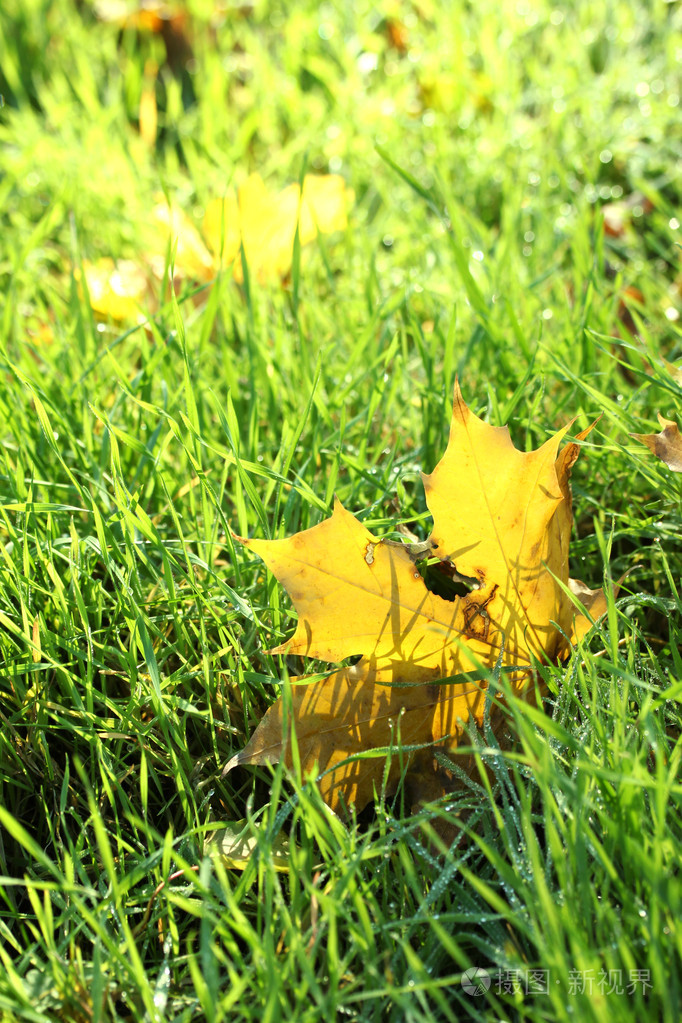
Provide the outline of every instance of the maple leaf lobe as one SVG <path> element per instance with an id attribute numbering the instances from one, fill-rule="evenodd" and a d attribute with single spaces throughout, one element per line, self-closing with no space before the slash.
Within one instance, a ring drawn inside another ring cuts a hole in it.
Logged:
<path id="1" fill-rule="evenodd" d="M 633 438 L 647 446 L 651 452 L 659 458 L 673 471 L 682 473 L 682 436 L 677 425 L 674 421 L 664 418 L 659 412 L 658 419 L 663 431 L 657 434 L 632 434 Z"/>
<path id="2" fill-rule="evenodd" d="M 298 653 L 334 662 L 354 654 L 362 655 L 358 663 L 308 685 L 295 684 L 290 692 L 292 719 L 285 723 L 282 700 L 272 704 L 245 749 L 229 763 L 272 763 L 283 756 L 292 767 L 289 738 L 294 725 L 301 769 L 319 774 L 321 792 L 334 808 L 353 803 L 363 807 L 382 782 L 384 760 L 352 757 L 363 750 L 436 742 L 455 749 L 470 716 L 481 722 L 486 698 L 486 677 L 503 663 L 513 692 L 524 694 L 533 662 L 563 656 L 575 617 L 569 595 L 568 544 L 572 518 L 569 477 L 580 447 L 573 443 L 558 454 L 563 429 L 534 452 L 516 450 L 506 427 L 491 427 L 468 410 L 457 384 L 448 447 L 435 469 L 423 478 L 434 530 L 427 547 L 450 560 L 448 571 L 479 582 L 479 588 L 450 602 L 427 589 L 408 547 L 376 537 L 336 500 L 331 518 L 286 540 L 245 540 L 245 545 L 259 555 L 289 592 L 300 619 L 293 638 L 273 651 Z M 588 612 L 599 607 L 599 591 L 580 590 Z M 580 624 L 575 620 L 576 636 L 590 628 L 587 618 Z M 395 757 L 388 776 L 399 774 L 401 757 Z"/>

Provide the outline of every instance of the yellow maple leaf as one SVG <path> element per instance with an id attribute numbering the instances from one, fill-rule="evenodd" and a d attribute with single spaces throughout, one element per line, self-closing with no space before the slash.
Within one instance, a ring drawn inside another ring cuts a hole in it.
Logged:
<path id="1" fill-rule="evenodd" d="M 164 201 L 158 201 L 152 212 L 156 223 L 165 230 L 165 235 L 175 249 L 175 271 L 198 281 L 207 281 L 213 278 L 216 272 L 215 262 L 194 225 L 184 212 L 176 207 L 170 206 Z"/>
<path id="2" fill-rule="evenodd" d="M 277 276 L 285 277 L 291 268 L 296 227 L 298 223 L 300 245 L 305 245 L 314 240 L 318 234 L 344 230 L 347 224 L 347 209 L 353 196 L 340 175 L 305 175 L 302 194 L 298 184 L 292 184 L 277 194 L 269 193 L 259 174 L 252 174 L 239 188 L 237 198 L 232 194 L 212 201 L 207 205 L 202 228 L 204 236 L 215 257 L 227 265 L 234 263 L 233 274 L 240 283 L 243 279 L 240 251 L 242 243 L 250 272 L 261 281 Z"/>
<path id="3" fill-rule="evenodd" d="M 107 256 L 93 262 L 83 261 L 83 269 L 91 307 L 96 314 L 103 319 L 110 319 L 116 322 L 136 322 L 144 319 L 141 307 L 148 294 L 148 281 L 144 270 L 135 262 L 128 260 L 115 261 Z M 80 270 L 75 270 L 75 276 L 80 279 Z"/>
<path id="4" fill-rule="evenodd" d="M 568 592 L 572 587 L 590 612 L 601 611 L 603 595 L 568 579 L 568 548 L 572 517 L 569 477 L 580 447 L 573 442 L 558 453 L 564 429 L 533 452 L 516 450 L 507 429 L 491 427 L 470 411 L 456 385 L 449 443 L 444 456 L 431 474 L 423 477 L 427 502 L 433 517 L 431 553 L 471 583 L 471 590 L 451 602 L 428 590 L 408 547 L 379 539 L 336 500 L 332 518 L 282 541 L 243 540 L 244 545 L 258 554 L 287 590 L 300 617 L 294 637 L 272 652 L 299 654 L 335 662 L 360 653 L 362 660 L 310 685 L 294 680 L 286 729 L 281 698 L 269 709 L 245 749 L 230 760 L 225 771 L 239 764 L 276 763 L 283 755 L 291 767 L 293 729 L 302 772 L 321 771 L 320 788 L 330 805 L 366 805 L 380 784 L 385 764 L 378 758 L 355 755 L 391 747 L 435 743 L 455 748 L 470 716 L 482 721 L 488 677 L 501 666 L 507 671 L 513 693 L 525 694 L 536 661 L 554 662 L 567 652 L 569 635 L 583 635 L 590 622 L 577 614 Z M 392 773 L 400 771 L 400 755 L 395 755 Z"/>

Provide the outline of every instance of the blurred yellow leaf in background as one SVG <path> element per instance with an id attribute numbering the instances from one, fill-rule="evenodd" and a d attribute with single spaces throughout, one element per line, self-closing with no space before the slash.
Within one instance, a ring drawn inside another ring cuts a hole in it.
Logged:
<path id="1" fill-rule="evenodd" d="M 199 233 L 185 213 L 177 207 L 170 207 L 166 202 L 160 202 L 153 208 L 153 215 L 157 224 L 166 229 L 166 235 L 175 251 L 175 271 L 185 276 L 202 281 L 211 280 L 215 275 L 216 270 L 213 257 L 206 247 Z"/>
<path id="2" fill-rule="evenodd" d="M 171 245 L 174 278 L 203 282 L 213 281 L 221 266 L 231 267 L 236 282 L 243 283 L 242 245 L 251 276 L 263 283 L 274 278 L 284 279 L 290 273 L 297 226 L 301 246 L 314 241 L 318 234 L 344 230 L 347 225 L 347 210 L 355 196 L 339 175 L 306 175 L 301 195 L 299 184 L 292 184 L 276 194 L 269 192 L 259 174 L 251 174 L 235 193 L 208 202 L 202 225 L 203 236 L 186 213 L 159 196 L 152 212 L 152 219 L 161 233 L 156 249 L 146 254 L 146 269 L 131 260 L 115 261 L 109 257 L 83 264 L 92 308 L 98 316 L 120 322 L 141 320 L 140 304 L 148 297 L 148 280 L 162 277 L 165 255 L 160 245 Z M 147 126 L 149 144 L 153 145 L 156 129 L 153 119 Z"/>
<path id="3" fill-rule="evenodd" d="M 309 244 L 321 233 L 330 233 L 347 228 L 347 208 L 353 202 L 353 192 L 347 189 L 344 179 L 338 175 L 308 175 L 304 178 L 302 195 L 298 184 L 290 185 L 276 195 L 269 193 L 259 174 L 252 174 L 239 188 L 237 198 L 233 195 L 211 201 L 207 207 L 203 222 L 203 234 L 217 259 L 228 265 L 234 261 L 233 273 L 236 280 L 242 282 L 244 277 L 240 251 L 242 243 L 251 274 L 262 282 L 275 276 L 284 277 L 290 272 L 297 224 L 301 246 Z"/>
<path id="4" fill-rule="evenodd" d="M 148 288 L 148 281 L 145 271 L 137 264 L 130 260 L 120 260 L 116 262 L 108 257 L 104 257 L 93 263 L 84 260 L 83 269 L 91 306 L 97 316 L 117 322 L 138 322 L 145 318 L 141 308 L 147 296 Z M 76 277 L 80 279 L 80 272 L 76 270 Z"/>

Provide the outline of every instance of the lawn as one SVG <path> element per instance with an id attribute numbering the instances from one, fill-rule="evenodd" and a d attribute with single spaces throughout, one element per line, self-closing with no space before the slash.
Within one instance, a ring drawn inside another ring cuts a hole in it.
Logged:
<path id="1" fill-rule="evenodd" d="M 5 0 L 0 7 L 0 558 L 0 1021 L 290 1021 L 678 1021 L 682 1012 L 682 597 L 682 479 L 630 435 L 658 432 L 657 413 L 682 423 L 680 76 L 682 9 L 679 2 L 502 0 L 382 0 L 339 3 L 209 0 L 142 9 L 112 0 Z M 281 538 L 325 520 L 336 496 L 376 535 L 430 534 L 420 471 L 431 472 L 446 448 L 456 376 L 471 409 L 528 452 L 567 424 L 570 438 L 597 420 L 574 469 L 571 574 L 608 593 L 608 611 L 560 663 L 538 665 L 539 707 L 510 696 L 505 741 L 487 719 L 470 730 L 466 748 L 479 766 L 445 798 L 420 805 L 380 784 L 370 805 L 337 816 L 324 804 L 316 779 L 277 766 L 224 769 L 294 674 L 326 672 L 329 663 L 267 653 L 294 633 L 296 614 L 282 587 L 235 537 Z M 308 238 L 295 186 L 331 174 L 339 207 L 315 206 Z M 271 251 L 262 239 L 292 193 L 295 212 L 286 243 Z M 227 216 L 238 193 L 243 208 L 233 248 Z"/>

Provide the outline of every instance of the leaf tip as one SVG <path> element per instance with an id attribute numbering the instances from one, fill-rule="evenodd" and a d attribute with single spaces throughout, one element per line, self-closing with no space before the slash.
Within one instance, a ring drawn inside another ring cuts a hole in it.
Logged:
<path id="1" fill-rule="evenodd" d="M 601 412 L 597 417 L 588 427 L 581 431 L 576 435 L 576 439 L 580 441 L 584 440 L 599 423 L 605 413 Z"/>
<path id="2" fill-rule="evenodd" d="M 241 762 L 240 758 L 243 751 L 241 751 L 232 756 L 225 765 L 221 774 L 221 778 L 223 778 L 232 771 L 235 767 L 239 766 Z"/>
<path id="3" fill-rule="evenodd" d="M 662 429 L 671 428 L 675 431 L 677 431 L 677 424 L 672 420 L 666 418 L 659 412 L 657 416 L 659 423 Z"/>
<path id="4" fill-rule="evenodd" d="M 454 427 L 457 421 L 462 426 L 472 414 L 469 407 L 464 399 L 459 381 L 458 375 L 455 380 L 453 399 L 453 405 L 451 427 L 451 431 Z"/>

